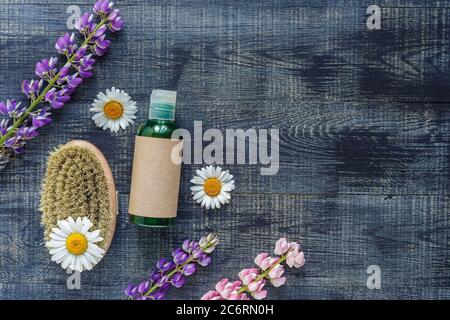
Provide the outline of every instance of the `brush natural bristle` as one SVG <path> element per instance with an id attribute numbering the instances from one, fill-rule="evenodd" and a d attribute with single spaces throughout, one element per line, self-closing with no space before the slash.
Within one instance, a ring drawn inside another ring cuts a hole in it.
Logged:
<path id="1" fill-rule="evenodd" d="M 115 226 L 111 213 L 111 205 L 109 188 L 103 167 L 95 155 L 91 150 L 75 145 L 65 145 L 52 153 L 49 157 L 43 187 L 40 206 L 42 213 L 42 223 L 45 229 L 45 236 L 47 241 L 52 228 L 57 227 L 57 220 L 67 219 L 70 216 L 75 219 L 78 217 L 88 217 L 94 225 L 91 230 L 99 229 L 104 239 L 110 239 Z M 103 241 L 97 244 L 103 248 L 108 245 Z"/>

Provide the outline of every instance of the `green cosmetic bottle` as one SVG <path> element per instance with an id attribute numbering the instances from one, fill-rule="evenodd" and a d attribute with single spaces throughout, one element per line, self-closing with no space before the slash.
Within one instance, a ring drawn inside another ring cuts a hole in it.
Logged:
<path id="1" fill-rule="evenodd" d="M 165 227 L 174 223 L 176 216 L 181 166 L 181 159 L 177 158 L 174 162 L 172 149 L 179 146 L 180 141 L 171 140 L 172 134 L 177 127 L 175 122 L 176 92 L 164 90 L 153 90 L 150 101 L 149 118 L 138 130 L 135 147 L 129 209 L 129 219 L 134 224 L 147 227 Z"/>

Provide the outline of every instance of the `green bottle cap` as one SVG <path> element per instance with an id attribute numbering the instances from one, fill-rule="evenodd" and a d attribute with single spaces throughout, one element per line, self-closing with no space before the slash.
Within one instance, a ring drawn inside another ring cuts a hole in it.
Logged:
<path id="1" fill-rule="evenodd" d="M 161 90 L 153 90 L 151 95 L 149 111 L 149 119 L 154 119 L 175 121 L 176 100 L 177 94 L 177 91 Z"/>

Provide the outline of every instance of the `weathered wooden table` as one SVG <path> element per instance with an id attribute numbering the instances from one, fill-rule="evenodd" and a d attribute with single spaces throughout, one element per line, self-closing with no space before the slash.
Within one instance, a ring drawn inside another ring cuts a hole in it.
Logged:
<path id="1" fill-rule="evenodd" d="M 376 1 L 382 11 L 381 30 L 368 30 L 366 9 L 373 1 L 277 0 L 258 1 L 222 0 L 148 0 L 115 1 L 123 13 L 127 27 L 114 36 L 110 53 L 95 66 L 95 76 L 80 87 L 71 104 L 55 114 L 55 120 L 29 145 L 26 153 L 0 173 L 0 299 L 123 299 L 122 289 L 130 282 L 141 281 L 158 258 L 169 255 L 171 249 L 187 238 L 197 239 L 209 232 L 216 232 L 222 239 L 210 265 L 191 277 L 184 288 L 170 291 L 169 299 L 197 299 L 223 277 L 234 277 L 241 268 L 253 266 L 253 257 L 261 251 L 272 250 L 275 240 L 282 236 L 302 242 L 307 262 L 304 269 L 287 271 L 287 286 L 269 289 L 269 297 L 275 299 L 331 299 L 450 298 L 449 208 L 450 56 L 450 1 L 420 1 L 406 0 Z M 150 93 L 155 87 L 178 90 L 177 118 L 181 127 L 192 130 L 194 120 L 203 121 L 203 129 L 280 128 L 280 171 L 274 176 L 260 176 L 261 165 L 222 165 L 235 175 L 237 186 L 231 204 L 218 211 L 206 211 L 194 204 L 189 191 L 190 179 L 199 165 L 186 165 L 183 170 L 178 223 L 171 229 L 145 229 L 128 224 L 127 211 L 134 135 L 138 125 L 116 134 L 96 129 L 88 109 L 96 94 L 113 86 L 127 91 L 139 105 L 138 124 L 146 119 Z M 81 274 L 81 290 L 67 290 L 65 272 L 51 261 L 44 245 L 38 209 L 40 187 L 49 150 L 72 139 L 85 139 L 97 145 L 111 162 L 120 196 L 120 213 L 116 235 L 109 253 L 94 271 Z M 82 11 L 91 10 L 93 0 L 5 0 L 0 3 L 0 98 L 19 98 L 21 80 L 34 77 L 34 64 L 40 59 L 54 55 L 54 40 L 66 30 L 67 8 L 76 4 Z M 369 290 L 366 285 L 368 265 L 378 265 L 381 270 L 381 289 Z"/>

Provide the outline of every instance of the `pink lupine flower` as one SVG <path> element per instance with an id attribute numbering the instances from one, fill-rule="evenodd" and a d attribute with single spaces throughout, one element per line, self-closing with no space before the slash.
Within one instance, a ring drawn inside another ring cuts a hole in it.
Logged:
<path id="1" fill-rule="evenodd" d="M 284 277 L 285 268 L 282 263 L 286 263 L 290 267 L 299 268 L 305 264 L 304 254 L 301 250 L 299 244 L 295 242 L 288 243 L 286 238 L 280 238 L 276 243 L 274 252 L 278 257 L 270 257 L 268 253 L 264 252 L 258 254 L 254 261 L 258 268 L 249 268 L 241 270 L 238 275 L 240 280 L 231 282 L 227 279 L 223 279 L 217 283 L 214 291 L 210 291 L 203 295 L 202 300 L 249 300 L 248 293 L 254 298 L 258 300 L 266 298 L 267 292 L 264 288 L 268 280 L 275 287 L 280 287 L 286 283 L 286 277 Z"/>
<path id="2" fill-rule="evenodd" d="M 262 289 L 265 284 L 265 281 L 263 280 L 257 280 L 259 281 L 254 281 L 250 283 L 247 287 L 249 291 L 253 292 L 254 291 L 258 291 L 256 290 Z"/>
<path id="3" fill-rule="evenodd" d="M 201 300 L 223 300 L 222 296 L 217 291 L 213 290 L 212 290 L 210 291 L 209 291 L 204 295 L 201 298 Z"/>
<path id="4" fill-rule="evenodd" d="M 230 298 L 230 295 L 234 297 L 234 296 L 238 294 L 238 292 L 241 288 L 242 282 L 238 280 L 230 283 L 228 279 L 223 279 L 217 283 L 215 288 L 218 293 L 222 296 L 222 298 L 226 299 Z"/>
<path id="5" fill-rule="evenodd" d="M 279 287 L 285 284 L 286 282 L 286 277 L 282 277 L 278 278 L 270 279 L 271 284 L 275 287 Z"/>
<path id="6" fill-rule="evenodd" d="M 295 250 L 300 251 L 300 246 L 299 244 L 295 242 L 293 242 L 289 243 L 289 245 L 291 250 Z"/>
<path id="7" fill-rule="evenodd" d="M 264 271 L 270 268 L 274 265 L 278 263 L 279 259 L 280 258 L 276 258 L 268 257 L 267 258 L 263 260 L 260 266 L 260 268 Z"/>
<path id="8" fill-rule="evenodd" d="M 290 248 L 290 244 L 288 243 L 286 238 L 280 238 L 276 243 L 275 247 L 274 252 L 276 255 L 282 255 L 286 253 Z"/>
<path id="9" fill-rule="evenodd" d="M 278 264 L 271 269 L 268 275 L 270 279 L 270 281 L 274 287 L 280 287 L 280 286 L 285 284 L 287 278 L 283 277 L 284 272 L 284 268 L 282 265 Z"/>
<path id="10" fill-rule="evenodd" d="M 244 285 L 248 285 L 258 276 L 259 272 L 257 268 L 251 268 L 247 269 L 243 269 L 238 275 Z"/>
<path id="11" fill-rule="evenodd" d="M 284 273 L 284 267 L 281 265 L 279 264 L 275 266 L 270 270 L 269 275 L 270 278 L 277 278 L 281 277 Z"/>
<path id="12" fill-rule="evenodd" d="M 256 257 L 254 261 L 257 266 L 258 266 L 264 271 L 271 267 L 273 265 L 278 262 L 278 258 L 273 258 L 268 255 L 269 254 L 264 252 L 262 253 L 261 253 Z"/>
<path id="13" fill-rule="evenodd" d="M 262 263 L 269 255 L 268 253 L 264 252 L 259 254 L 258 254 L 254 260 L 254 262 L 256 265 L 260 267 Z"/>
<path id="14" fill-rule="evenodd" d="M 223 279 L 217 283 L 215 287 L 216 291 L 219 292 L 223 291 L 225 287 L 229 282 L 229 280 L 227 279 Z"/>
<path id="15" fill-rule="evenodd" d="M 227 300 L 250 300 L 246 294 L 244 293 L 234 293 L 230 294 L 230 295 Z"/>
<path id="16" fill-rule="evenodd" d="M 213 290 L 209 291 L 203 295 L 200 300 L 250 300 L 250 299 L 245 293 L 245 292 L 240 293 L 236 291 L 231 292 L 227 299 L 224 299 L 219 292 L 215 291 L 216 290 Z"/>
<path id="17" fill-rule="evenodd" d="M 248 284 L 248 289 L 253 297 L 258 300 L 264 299 L 267 295 L 267 290 L 263 290 L 264 287 L 266 282 L 264 279 L 263 279 L 256 282 L 252 282 L 249 286 Z"/>
<path id="18" fill-rule="evenodd" d="M 299 244 L 295 243 L 291 243 L 291 250 L 287 253 L 286 258 L 286 263 L 289 267 L 293 268 L 291 267 L 299 268 L 303 266 L 305 262 L 304 255 L 303 251 L 300 250 L 300 248 Z"/>
<path id="19" fill-rule="evenodd" d="M 265 284 L 265 280 L 263 279 L 262 279 L 258 281 L 254 281 L 259 275 L 259 270 L 256 268 L 250 268 L 248 269 L 244 269 L 239 273 L 239 277 L 242 281 L 243 284 L 247 286 L 247 289 L 255 299 L 262 299 L 267 295 L 267 291 L 263 290 L 262 290 Z"/>

